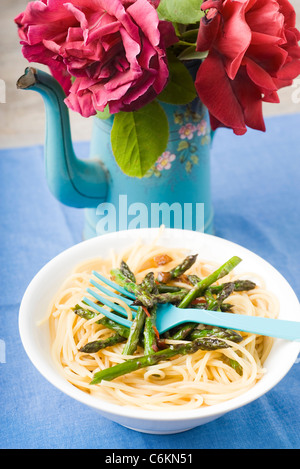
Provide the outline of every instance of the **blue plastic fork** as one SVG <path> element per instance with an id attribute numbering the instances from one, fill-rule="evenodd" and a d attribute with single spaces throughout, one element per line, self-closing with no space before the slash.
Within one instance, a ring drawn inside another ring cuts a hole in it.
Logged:
<path id="1" fill-rule="evenodd" d="M 156 326 L 159 333 L 161 334 L 179 325 L 189 322 L 193 322 L 261 335 L 280 338 L 291 341 L 300 341 L 300 322 L 252 316 L 190 308 L 182 309 L 170 304 L 165 304 L 157 306 Z M 128 317 L 127 312 L 123 307 L 107 299 L 90 288 L 86 291 L 102 304 L 107 306 L 118 313 L 118 315 L 112 312 L 107 310 L 87 297 L 83 297 L 83 301 L 103 315 L 117 323 L 130 328 L 132 324 L 131 320 L 125 319 Z M 135 299 L 135 295 L 103 276 L 97 272 L 93 271 L 93 275 L 110 287 L 114 289 L 117 293 L 106 288 L 93 279 L 89 282 L 102 293 L 111 297 L 118 298 L 124 302 L 131 308 L 134 319 L 138 307 L 131 304 Z M 118 293 L 125 295 L 121 297 Z"/>

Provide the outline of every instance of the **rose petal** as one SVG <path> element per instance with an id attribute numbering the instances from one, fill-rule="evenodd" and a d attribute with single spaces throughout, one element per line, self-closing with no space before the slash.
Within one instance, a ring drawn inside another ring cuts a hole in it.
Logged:
<path id="1" fill-rule="evenodd" d="M 236 132 L 245 133 L 246 129 L 244 117 L 242 108 L 232 88 L 232 84 L 226 73 L 223 62 L 220 55 L 211 51 L 209 55 L 199 68 L 196 79 L 195 84 L 198 94 L 205 105 L 213 116 L 225 126 L 231 128 Z M 210 79 L 214 76 L 214 80 Z"/>

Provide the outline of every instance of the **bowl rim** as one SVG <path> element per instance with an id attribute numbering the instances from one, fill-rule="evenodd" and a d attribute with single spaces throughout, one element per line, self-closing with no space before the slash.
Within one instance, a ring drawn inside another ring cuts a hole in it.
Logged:
<path id="1" fill-rule="evenodd" d="M 55 369 L 55 363 L 51 369 L 45 368 L 45 361 L 37 355 L 26 322 L 26 314 L 29 310 L 29 305 L 36 286 L 42 277 L 52 270 L 59 261 L 73 252 L 75 255 L 89 245 L 94 243 L 96 244 L 111 239 L 112 242 L 119 237 L 128 236 L 128 243 L 132 243 L 134 239 L 152 234 L 152 236 L 158 235 L 160 228 L 142 228 L 118 231 L 110 233 L 79 242 L 62 251 L 45 264 L 35 275 L 27 287 L 20 304 L 18 326 L 22 344 L 29 359 L 42 376 L 58 390 L 77 401 L 101 412 L 106 415 L 126 417 L 136 420 L 158 421 L 191 421 L 209 417 L 213 418 L 251 403 L 265 394 L 280 382 L 290 370 L 295 362 L 300 352 L 300 342 L 293 341 L 285 344 L 290 350 L 288 362 L 268 385 L 260 381 L 247 391 L 238 396 L 223 402 L 209 406 L 195 409 L 157 410 L 142 409 L 129 406 L 122 406 L 91 395 L 79 389 L 67 381 L 60 373 L 59 369 Z M 297 302 L 300 313 L 300 304 L 294 291 L 283 275 L 267 261 L 254 252 L 237 243 L 211 234 L 174 228 L 165 228 L 164 234 L 184 235 L 193 237 L 198 236 L 222 242 L 231 247 L 235 247 L 263 263 L 277 275 L 290 291 L 291 297 Z M 278 342 L 282 339 L 274 339 Z"/>

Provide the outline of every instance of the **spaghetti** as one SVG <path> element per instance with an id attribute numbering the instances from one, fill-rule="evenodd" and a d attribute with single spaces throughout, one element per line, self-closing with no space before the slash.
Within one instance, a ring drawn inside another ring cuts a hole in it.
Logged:
<path id="1" fill-rule="evenodd" d="M 159 246 L 154 242 L 146 246 L 140 241 L 120 254 L 112 251 L 106 259 L 96 258 L 81 264 L 67 278 L 51 304 L 48 315 L 52 342 L 52 355 L 66 380 L 83 391 L 115 404 L 153 410 L 171 411 L 175 409 L 195 409 L 205 406 L 210 406 L 236 397 L 250 389 L 265 374 L 264 363 L 272 347 L 273 338 L 241 332 L 242 340 L 238 343 L 223 339 L 229 347 L 216 350 L 199 350 L 192 354 L 174 357 L 171 361 L 165 361 L 135 371 L 110 381 L 103 380 L 99 384 L 91 385 L 94 374 L 130 359 L 143 355 L 143 349 L 139 345 L 133 356 L 123 355 L 124 341 L 103 349 L 95 353 L 84 353 L 79 350 L 89 342 L 112 337 L 112 330 L 98 323 L 103 316 L 95 311 L 94 317 L 87 320 L 73 313 L 75 305 L 86 306 L 82 303 L 94 269 L 109 279 L 111 269 L 117 268 L 124 259 L 134 274 L 137 284 L 141 282 L 150 271 L 156 275 L 163 270 L 170 270 L 180 263 L 186 254 L 184 250 Z M 277 317 L 279 312 L 279 303 L 275 296 L 267 290 L 263 279 L 251 272 L 247 272 L 241 277 L 254 280 L 256 287 L 248 291 L 233 291 L 226 300 L 231 312 L 256 316 Z M 219 265 L 208 260 L 198 258 L 188 272 L 203 278 L 214 271 Z M 242 279 L 232 272 L 213 285 Z M 172 285 L 189 289 L 193 288 L 181 278 L 173 278 Z M 189 339 L 177 340 L 164 338 L 165 347 L 171 344 L 188 343 Z M 163 267 L 153 260 L 163 256 L 168 261 Z M 127 310 L 130 319 L 131 311 L 121 298 L 117 301 Z"/>

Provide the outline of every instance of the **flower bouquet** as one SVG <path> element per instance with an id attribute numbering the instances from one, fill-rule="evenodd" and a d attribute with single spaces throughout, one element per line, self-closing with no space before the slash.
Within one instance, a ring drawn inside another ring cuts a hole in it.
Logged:
<path id="1" fill-rule="evenodd" d="M 161 103 L 185 105 L 199 98 L 208 109 L 212 131 L 220 127 L 232 128 L 236 135 L 245 134 L 247 127 L 265 131 L 262 107 L 263 102 L 279 103 L 278 90 L 291 84 L 300 73 L 300 34 L 295 25 L 295 11 L 288 0 L 69 0 L 41 0 L 28 3 L 25 11 L 16 17 L 23 55 L 30 61 L 47 65 L 55 79 L 60 83 L 66 94 L 65 103 L 69 108 L 85 117 L 96 116 L 102 120 L 114 116 L 111 138 L 112 149 L 117 163 L 127 175 L 141 177 L 157 162 L 162 165 L 171 163 L 164 157 L 169 135 L 168 119 Z M 186 65 L 192 61 L 197 61 L 197 73 L 193 78 Z M 132 165 L 133 160 L 140 163 Z"/>

